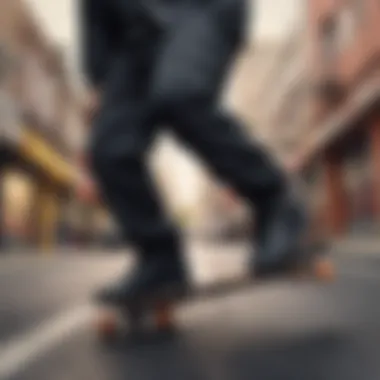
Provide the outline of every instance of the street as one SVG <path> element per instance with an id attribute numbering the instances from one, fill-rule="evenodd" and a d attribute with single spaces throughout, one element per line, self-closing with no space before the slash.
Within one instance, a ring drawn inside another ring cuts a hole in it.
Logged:
<path id="1" fill-rule="evenodd" d="M 172 337 L 153 337 L 133 344 L 127 341 L 108 346 L 99 341 L 94 331 L 96 311 L 90 301 L 90 294 L 113 278 L 132 261 L 119 253 L 70 252 L 70 253 L 36 257 L 19 255 L 0 258 L 0 379 L 23 380 L 77 380 L 90 379 L 95 380 L 128 379 L 132 380 L 177 379 L 193 379 L 238 380 L 242 379 L 373 380 L 380 378 L 380 364 L 378 358 L 378 349 L 380 345 L 380 305 L 378 297 L 380 286 L 380 257 L 355 255 L 335 257 L 339 276 L 333 284 L 301 283 L 275 283 L 234 293 L 222 298 L 185 305 L 178 310 L 178 332 Z M 210 246 L 194 245 L 189 254 L 194 274 L 202 281 L 208 281 L 216 275 L 234 275 L 244 267 L 244 246 Z"/>

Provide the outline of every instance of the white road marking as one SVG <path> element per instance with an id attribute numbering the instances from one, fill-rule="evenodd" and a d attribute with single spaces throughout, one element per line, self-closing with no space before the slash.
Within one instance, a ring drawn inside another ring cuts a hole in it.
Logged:
<path id="1" fill-rule="evenodd" d="M 76 331 L 82 326 L 90 321 L 92 315 L 95 309 L 90 305 L 84 305 L 68 311 L 50 320 L 31 331 L 13 340 L 1 347 L 0 352 L 0 379 L 5 380 L 25 369 L 26 366 L 33 362 L 38 358 L 67 339 L 69 335 Z"/>

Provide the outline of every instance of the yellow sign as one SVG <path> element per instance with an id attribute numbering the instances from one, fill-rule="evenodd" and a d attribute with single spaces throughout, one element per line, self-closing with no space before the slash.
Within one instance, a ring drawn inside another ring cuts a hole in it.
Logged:
<path id="1" fill-rule="evenodd" d="M 48 173 L 54 181 L 67 186 L 73 185 L 76 178 L 75 168 L 69 163 L 40 137 L 40 136 L 27 128 L 24 127 L 20 143 L 20 149 L 21 153 L 24 157 L 38 166 Z"/>

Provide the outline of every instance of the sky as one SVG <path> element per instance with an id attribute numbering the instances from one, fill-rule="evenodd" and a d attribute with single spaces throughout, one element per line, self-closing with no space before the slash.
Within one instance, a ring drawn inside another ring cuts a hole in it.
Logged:
<path id="1" fill-rule="evenodd" d="M 260 39 L 264 38 L 272 39 L 281 37 L 295 21 L 300 11 L 300 6 L 307 0 L 251 0 L 255 3 L 254 8 L 255 14 L 255 25 L 254 30 L 256 37 Z M 51 36 L 59 42 L 68 47 L 72 46 L 76 32 L 75 29 L 75 3 L 79 0 L 26 0 L 35 10 L 43 25 Z"/>
<path id="2" fill-rule="evenodd" d="M 77 38 L 76 5 L 79 0 L 23 0 L 29 3 L 40 22 L 43 28 L 52 39 L 63 47 L 69 66 L 75 71 L 79 64 L 79 56 L 77 48 Z M 291 28 L 299 22 L 302 11 L 302 6 L 308 0 L 246 0 L 251 2 L 251 23 L 248 31 L 251 41 L 264 40 L 274 40 L 283 38 Z"/>

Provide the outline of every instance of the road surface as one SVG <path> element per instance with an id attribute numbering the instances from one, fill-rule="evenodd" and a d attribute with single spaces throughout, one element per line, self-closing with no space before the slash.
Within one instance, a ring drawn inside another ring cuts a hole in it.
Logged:
<path id="1" fill-rule="evenodd" d="M 84 252 L 49 257 L 16 256 L 0 258 L 0 379 L 23 380 L 114 380 L 122 379 L 137 380 L 186 379 L 238 380 L 242 379 L 287 380 L 380 380 L 379 350 L 380 346 L 380 256 L 339 256 L 336 260 L 339 273 L 337 281 L 332 285 L 307 283 L 300 285 L 281 283 L 245 290 L 217 300 L 187 305 L 178 311 L 179 333 L 169 338 L 157 337 L 133 344 L 127 341 L 111 346 L 101 345 L 91 327 L 96 313 L 89 301 L 90 294 L 98 287 L 116 276 L 131 261 L 116 253 L 104 254 Z M 222 272 L 227 275 L 242 268 L 244 261 L 242 247 L 209 247 L 197 246 L 191 256 L 194 273 L 204 280 Z"/>

